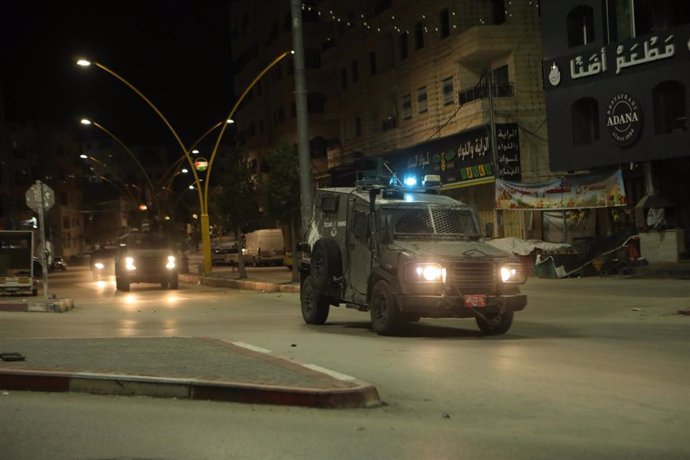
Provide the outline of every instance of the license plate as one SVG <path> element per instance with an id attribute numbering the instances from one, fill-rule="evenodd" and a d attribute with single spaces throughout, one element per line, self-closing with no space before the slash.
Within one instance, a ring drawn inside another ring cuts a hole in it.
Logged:
<path id="1" fill-rule="evenodd" d="M 464 295 L 464 303 L 465 307 L 482 307 L 486 306 L 486 295 Z"/>

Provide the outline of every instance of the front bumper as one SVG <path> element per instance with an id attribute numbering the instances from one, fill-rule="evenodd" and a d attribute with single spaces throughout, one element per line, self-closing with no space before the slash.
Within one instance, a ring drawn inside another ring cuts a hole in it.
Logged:
<path id="1" fill-rule="evenodd" d="M 472 307 L 466 306 L 462 296 L 438 295 L 397 295 L 398 306 L 402 312 L 410 313 L 425 317 L 474 317 L 473 309 L 490 313 L 504 311 L 520 311 L 524 309 L 527 303 L 527 296 L 523 294 L 515 294 L 511 295 L 486 295 L 486 305 L 482 307 Z"/>

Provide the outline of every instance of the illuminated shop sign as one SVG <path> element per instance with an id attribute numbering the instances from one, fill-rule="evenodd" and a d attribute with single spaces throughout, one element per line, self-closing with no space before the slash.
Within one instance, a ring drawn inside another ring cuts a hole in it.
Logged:
<path id="1" fill-rule="evenodd" d="M 513 181 L 521 181 L 519 130 L 516 123 L 496 124 L 496 156 L 492 152 L 489 126 L 483 126 L 386 155 L 384 159 L 399 176 L 408 172 L 420 177 L 426 174 L 440 174 L 443 185 L 497 176 L 502 179 Z"/>
<path id="2" fill-rule="evenodd" d="M 547 90 L 565 86 L 576 83 L 583 83 L 604 76 L 611 77 L 624 75 L 634 70 L 643 70 L 653 63 L 669 62 L 678 59 L 686 59 L 690 51 L 690 28 L 684 27 L 635 38 L 594 49 L 590 49 L 576 55 L 572 55 L 545 60 L 543 64 L 543 69 Z"/>

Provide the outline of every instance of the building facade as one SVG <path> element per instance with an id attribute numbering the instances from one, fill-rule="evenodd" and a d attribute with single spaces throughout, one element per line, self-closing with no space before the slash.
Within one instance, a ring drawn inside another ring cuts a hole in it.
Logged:
<path id="1" fill-rule="evenodd" d="M 528 237 L 526 212 L 495 212 L 495 177 L 521 181 L 539 181 L 549 177 L 544 100 L 541 71 L 542 46 L 539 5 L 535 1 L 399 0 L 342 2 L 326 0 L 302 3 L 309 112 L 309 126 L 315 178 L 318 185 L 352 185 L 357 170 L 379 157 L 399 176 L 435 174 L 442 175 L 442 192 L 475 206 L 494 235 Z M 268 148 L 279 136 L 295 143 L 294 84 L 290 72 L 280 80 L 275 73 L 261 89 L 262 95 L 246 102 L 237 123 L 248 117 L 247 142 L 253 149 Z M 244 16 L 234 10 L 233 48 L 239 56 L 252 56 L 234 83 L 238 89 L 273 55 L 291 43 L 289 2 L 275 2 L 275 8 L 259 8 L 256 2 L 238 2 L 256 10 L 256 19 L 276 15 L 267 40 L 251 24 L 251 12 L 243 30 Z"/>
<path id="2" fill-rule="evenodd" d="M 690 135 L 687 122 L 690 78 L 690 3 L 684 0 L 563 0 L 542 2 L 542 20 L 544 43 L 543 71 L 545 86 L 550 162 L 552 169 L 566 171 L 596 171 L 608 168 L 619 168 L 623 175 L 629 208 L 637 212 L 637 227 L 643 230 L 647 225 L 644 212 L 648 211 L 644 203 L 656 202 L 652 207 L 665 208 L 665 226 L 684 229 L 686 242 L 690 232 L 690 186 L 687 179 L 690 172 Z"/>
<path id="3" fill-rule="evenodd" d="M 25 193 L 38 179 L 49 186 L 55 193 L 55 203 L 45 214 L 46 236 L 52 247 L 52 256 L 70 257 L 83 253 L 85 249 L 84 229 L 79 159 L 79 145 L 74 135 L 69 129 L 49 123 L 25 124 L 6 123 L 2 127 L 2 140 L 0 147 L 2 151 L 1 168 L 2 208 L 2 227 L 6 229 L 29 228 L 26 223 L 36 214 L 26 206 Z"/>

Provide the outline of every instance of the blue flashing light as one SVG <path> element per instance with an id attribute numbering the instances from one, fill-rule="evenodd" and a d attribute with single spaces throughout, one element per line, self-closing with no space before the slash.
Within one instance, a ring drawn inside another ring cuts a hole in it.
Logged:
<path id="1" fill-rule="evenodd" d="M 403 180 L 404 185 L 408 187 L 415 187 L 417 184 L 417 178 L 414 176 L 405 176 Z"/>

